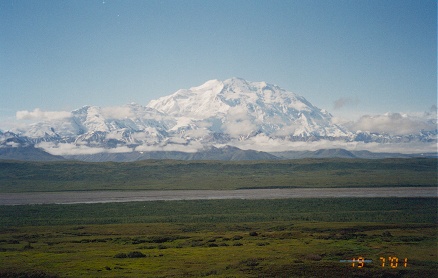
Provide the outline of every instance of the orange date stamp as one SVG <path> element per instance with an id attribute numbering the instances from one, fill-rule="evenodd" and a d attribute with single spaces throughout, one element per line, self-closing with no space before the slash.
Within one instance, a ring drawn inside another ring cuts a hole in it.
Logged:
<path id="1" fill-rule="evenodd" d="M 400 259 L 398 257 L 394 256 L 389 256 L 388 258 L 384 257 L 379 257 L 379 262 L 380 266 L 384 268 L 387 267 L 393 268 L 404 267 L 404 268 L 408 267 L 408 258 Z M 373 262 L 373 260 L 369 259 L 365 259 L 365 257 L 359 256 L 356 258 L 354 258 L 346 260 L 340 260 L 341 263 L 351 263 L 352 268 L 361 268 L 365 266 L 365 265 Z"/>

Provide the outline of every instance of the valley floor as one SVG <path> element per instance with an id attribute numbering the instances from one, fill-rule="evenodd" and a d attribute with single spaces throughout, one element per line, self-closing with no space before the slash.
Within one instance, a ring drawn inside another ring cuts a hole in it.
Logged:
<path id="1" fill-rule="evenodd" d="M 301 198 L 357 198 L 361 197 L 372 198 L 405 197 L 437 197 L 437 187 L 375 187 L 367 188 L 361 187 L 359 188 L 295 188 L 261 189 L 229 190 L 165 190 L 159 191 L 155 190 L 137 191 L 74 191 L 52 192 L 12 193 L 0 193 L 0 205 L 54 204 L 96 203 L 126 202 L 143 201 L 153 201 L 162 200 L 166 201 L 185 200 L 237 199 L 278 199 Z"/>
<path id="2" fill-rule="evenodd" d="M 198 200 L 89 204 L 0 206 L 0 276 L 37 275 L 41 277 L 256 277 L 437 277 L 438 273 L 436 206 L 437 198 L 322 198 L 318 199 L 247 200 Z M 364 264 L 356 262 L 360 257 L 365 260 Z"/>

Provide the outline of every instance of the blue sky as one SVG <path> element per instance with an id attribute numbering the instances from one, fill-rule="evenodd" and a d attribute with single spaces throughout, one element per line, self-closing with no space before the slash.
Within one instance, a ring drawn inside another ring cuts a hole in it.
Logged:
<path id="1" fill-rule="evenodd" d="M 145 105 L 151 100 L 170 94 L 181 88 L 197 86 L 208 80 L 241 77 L 251 81 L 266 81 L 303 96 L 315 105 L 343 117 L 390 112 L 424 112 L 437 103 L 437 1 L 370 0 L 262 1 L 193 1 L 65 0 L 1 0 L 0 8 L 0 124 L 6 125 L 19 110 L 70 111 L 84 105 L 113 106 L 134 102 Z"/>

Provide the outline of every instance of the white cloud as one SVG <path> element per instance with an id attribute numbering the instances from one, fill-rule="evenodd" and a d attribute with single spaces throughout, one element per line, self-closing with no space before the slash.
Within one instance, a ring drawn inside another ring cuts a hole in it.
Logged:
<path id="1" fill-rule="evenodd" d="M 326 149 L 341 148 L 349 150 L 367 150 L 373 152 L 404 153 L 406 154 L 415 153 L 429 153 L 437 151 L 436 143 L 411 142 L 409 143 L 372 143 L 356 142 L 334 141 L 324 140 L 309 142 L 294 142 L 278 139 L 273 139 L 261 134 L 244 141 L 236 140 L 226 144 L 246 150 L 250 149 L 260 151 L 271 152 L 292 151 L 307 151 L 305 150 L 315 151 L 321 149 Z M 35 146 L 41 148 L 53 155 L 82 155 L 104 153 L 125 153 L 135 151 L 141 152 L 164 151 L 177 151 L 189 153 L 197 152 L 205 147 L 199 142 L 195 141 L 191 141 L 184 144 L 173 143 L 146 145 L 137 146 L 134 150 L 125 146 L 109 149 L 64 143 L 57 144 L 50 142 L 41 142 Z M 217 148 L 222 145 L 216 145 Z"/>
<path id="2" fill-rule="evenodd" d="M 211 132 L 207 129 L 203 128 L 198 128 L 200 129 L 187 130 L 184 134 L 184 136 L 194 138 L 201 138 L 208 135 Z"/>
<path id="3" fill-rule="evenodd" d="M 419 153 L 428 153 L 437 151 L 437 147 L 436 143 L 413 142 L 407 143 L 375 143 L 353 142 L 321 140 L 317 141 L 307 142 L 302 141 L 294 142 L 277 139 L 273 139 L 261 134 L 244 141 L 235 141 L 228 144 L 245 150 L 249 149 L 268 152 L 295 151 L 314 151 L 322 149 L 331 149 L 340 148 L 350 150 L 365 150 L 373 152 L 404 153 L 404 154 Z"/>
<path id="4" fill-rule="evenodd" d="M 213 124 L 212 122 L 209 122 L 205 120 L 204 121 L 200 121 L 196 122 L 197 126 L 201 128 L 206 128 L 206 129 L 210 128 Z"/>
<path id="5" fill-rule="evenodd" d="M 71 112 L 63 111 L 43 111 L 36 107 L 33 111 L 29 111 L 25 110 L 19 111 L 16 112 L 16 118 L 19 120 L 55 120 L 67 118 L 71 116 Z"/>
<path id="6" fill-rule="evenodd" d="M 249 120 L 242 120 L 240 121 L 232 121 L 225 124 L 225 131 L 232 136 L 236 137 L 242 135 L 246 135 L 250 133 L 258 127 Z"/>
<path id="7" fill-rule="evenodd" d="M 295 124 L 291 124 L 288 126 L 283 126 L 281 129 L 274 132 L 273 135 L 278 136 L 287 136 L 295 133 L 295 132 L 298 127 L 299 126 Z"/>
<path id="8" fill-rule="evenodd" d="M 237 137 L 242 135 L 246 135 L 257 129 L 257 125 L 252 121 L 250 116 L 246 112 L 246 110 L 242 107 L 237 107 L 237 106 L 229 109 L 226 119 L 226 122 L 222 125 L 226 132 L 232 136 Z"/>
<path id="9" fill-rule="evenodd" d="M 367 150 L 372 152 L 395 153 L 411 154 L 428 153 L 437 153 L 437 143 L 412 142 L 406 143 L 372 143 L 356 142 L 356 144 L 350 146 L 354 148 L 345 148 L 348 150 Z"/>
<path id="10" fill-rule="evenodd" d="M 8 142 L 7 141 L 6 146 L 12 147 L 14 148 L 22 146 L 21 145 L 21 144 L 16 142 L 10 141 L 12 142 Z"/>
<path id="11" fill-rule="evenodd" d="M 115 107 L 107 107 L 101 108 L 101 112 L 104 117 L 104 118 L 111 119 L 122 119 L 126 118 L 133 117 L 135 116 L 130 107 L 126 106 L 117 106 Z"/>
<path id="12" fill-rule="evenodd" d="M 352 130 L 356 130 L 367 131 L 375 133 L 385 133 L 393 135 L 401 135 L 414 134 L 419 132 L 422 130 L 432 130 L 436 129 L 436 125 L 434 125 L 423 118 L 414 116 L 410 116 L 405 114 L 395 113 L 388 113 L 381 115 L 376 115 L 372 116 L 368 115 L 363 116 L 357 121 L 344 124 Z"/>
<path id="13" fill-rule="evenodd" d="M 191 141 L 187 144 L 176 144 L 154 145 L 142 145 L 135 148 L 135 151 L 142 152 L 163 151 L 176 151 L 190 153 L 194 153 L 204 148 L 204 146 L 200 143 L 195 141 Z"/>
<path id="14" fill-rule="evenodd" d="M 72 143 L 61 143 L 57 144 L 50 142 L 42 142 L 35 145 L 35 147 L 44 149 L 47 152 L 53 155 L 82 155 L 102 153 L 123 153 L 132 152 L 132 149 L 125 146 L 121 146 L 116 148 L 107 149 L 103 148 L 90 147 L 83 145 L 76 145 Z"/>

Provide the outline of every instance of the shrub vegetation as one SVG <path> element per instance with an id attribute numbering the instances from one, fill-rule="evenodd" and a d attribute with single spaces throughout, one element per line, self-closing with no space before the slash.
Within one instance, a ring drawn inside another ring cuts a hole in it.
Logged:
<path id="1" fill-rule="evenodd" d="M 236 162 L 208 161 L 192 161 L 152 160 L 124 163 L 107 162 L 103 163 L 68 162 L 24 162 L 0 160 L 0 192 L 68 191 L 75 190 L 155 190 L 178 189 L 222 189 L 267 188 L 315 187 L 350 187 L 413 186 L 436 186 L 437 180 L 437 159 L 411 158 L 413 159 L 309 159 L 270 161 L 240 161 Z"/>
<path id="2" fill-rule="evenodd" d="M 231 200 L 180 201 L 170 202 L 144 202 L 101 204 L 5 206 L 0 207 L 0 277 L 18 277 L 24 272 L 29 277 L 198 277 L 206 276 L 235 277 L 438 277 L 436 205 L 438 199 L 392 198 L 372 199 L 359 198 L 355 199 Z M 402 259 L 408 258 L 408 268 L 399 263 L 398 268 L 380 267 L 379 257 L 395 257 Z M 350 263 L 341 263 L 340 260 L 350 260 L 360 256 L 374 261 L 363 268 L 352 267 Z M 31 243 L 32 249 L 24 248 Z"/>

